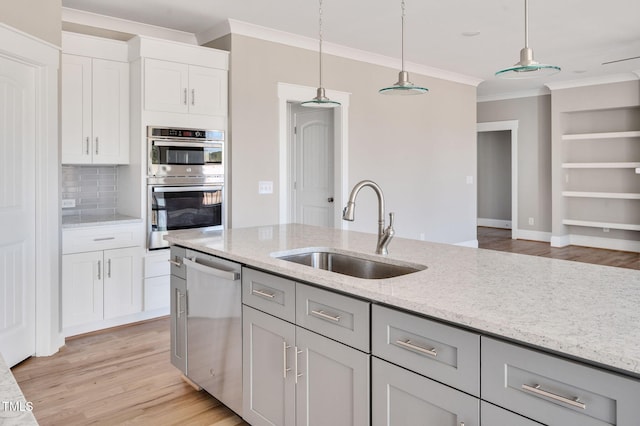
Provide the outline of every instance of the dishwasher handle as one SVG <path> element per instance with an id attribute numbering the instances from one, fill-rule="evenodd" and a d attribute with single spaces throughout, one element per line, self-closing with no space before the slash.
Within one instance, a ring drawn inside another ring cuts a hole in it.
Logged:
<path id="1" fill-rule="evenodd" d="M 214 267 L 201 264 L 197 262 L 195 257 L 190 259 L 185 257 L 183 260 L 183 264 L 189 268 L 192 268 L 201 272 L 221 278 L 226 280 L 235 281 L 240 279 L 240 272 L 234 271 L 230 271 L 219 269 Z"/>

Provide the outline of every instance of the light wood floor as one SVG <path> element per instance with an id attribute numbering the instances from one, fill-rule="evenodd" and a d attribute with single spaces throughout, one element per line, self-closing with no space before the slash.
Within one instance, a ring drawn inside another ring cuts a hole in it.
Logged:
<path id="1" fill-rule="evenodd" d="M 169 318 L 156 320 L 69 339 L 59 353 L 49 357 L 31 358 L 11 369 L 27 400 L 33 402 L 35 415 L 40 425 L 119 425 L 123 424 L 140 425 L 208 425 L 223 426 L 246 425 L 240 418 L 204 391 L 198 392 L 182 380 L 180 372 L 170 364 Z"/>
<path id="2" fill-rule="evenodd" d="M 41 425 L 132 424 L 145 425 L 208 425 L 223 426 L 246 425 L 240 418 L 205 392 L 195 390 L 181 379 L 181 374 L 169 362 L 169 319 L 162 319 L 101 332 L 66 340 L 67 344 L 54 356 L 28 359 L 12 370 L 27 400 L 33 402 L 35 416 Z M 478 232 L 479 247 L 483 248 L 636 269 L 640 269 L 640 254 L 625 252 L 578 247 L 553 248 L 547 243 L 510 239 L 510 231 L 479 227 Z"/>
<path id="3" fill-rule="evenodd" d="M 483 227 L 478 227 L 478 242 L 480 248 L 554 258 L 589 263 L 640 270 L 640 253 L 600 249 L 587 247 L 573 246 L 562 247 L 562 248 L 551 247 L 549 243 L 523 240 L 515 240 L 511 239 L 511 230 Z"/>

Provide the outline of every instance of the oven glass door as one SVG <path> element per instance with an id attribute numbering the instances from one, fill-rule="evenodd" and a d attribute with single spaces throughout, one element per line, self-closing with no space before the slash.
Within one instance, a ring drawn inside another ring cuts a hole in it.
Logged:
<path id="1" fill-rule="evenodd" d="M 150 158 L 151 164 L 158 165 L 222 165 L 222 143 L 212 143 L 173 141 L 152 141 L 150 149 Z"/>
<path id="2" fill-rule="evenodd" d="M 154 186 L 151 190 L 151 219 L 151 232 L 165 231 L 203 227 L 222 226 L 222 186 Z"/>

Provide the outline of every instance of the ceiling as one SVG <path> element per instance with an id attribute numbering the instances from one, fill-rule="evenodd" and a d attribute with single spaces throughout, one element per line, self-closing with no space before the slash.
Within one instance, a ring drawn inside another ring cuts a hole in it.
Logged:
<path id="1" fill-rule="evenodd" d="M 524 0 L 407 0 L 406 5 L 405 36 L 405 58 L 409 72 L 414 64 L 441 69 L 484 80 L 478 87 L 478 96 L 490 97 L 521 93 L 544 89 L 544 83 L 622 75 L 638 77 L 631 72 L 640 73 L 640 58 L 606 65 L 601 63 L 640 55 L 640 0 L 573 0 L 553 1 L 533 0 L 529 2 L 529 42 L 537 61 L 560 66 L 563 72 L 545 79 L 501 80 L 493 76 L 496 70 L 515 64 L 519 59 L 519 51 L 524 45 Z M 199 34 L 232 19 L 312 38 L 318 37 L 318 0 L 62 0 L 62 6 L 114 17 Z M 327 42 L 398 59 L 400 69 L 401 35 L 401 2 L 397 0 L 323 0 L 323 38 Z M 472 36 L 463 34 L 476 32 L 480 34 Z"/>

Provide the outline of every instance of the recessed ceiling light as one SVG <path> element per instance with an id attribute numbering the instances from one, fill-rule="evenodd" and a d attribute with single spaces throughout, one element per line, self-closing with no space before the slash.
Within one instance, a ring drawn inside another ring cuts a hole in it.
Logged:
<path id="1" fill-rule="evenodd" d="M 480 31 L 464 31 L 466 32 L 462 32 L 461 34 L 466 37 L 472 37 L 480 35 Z"/>

